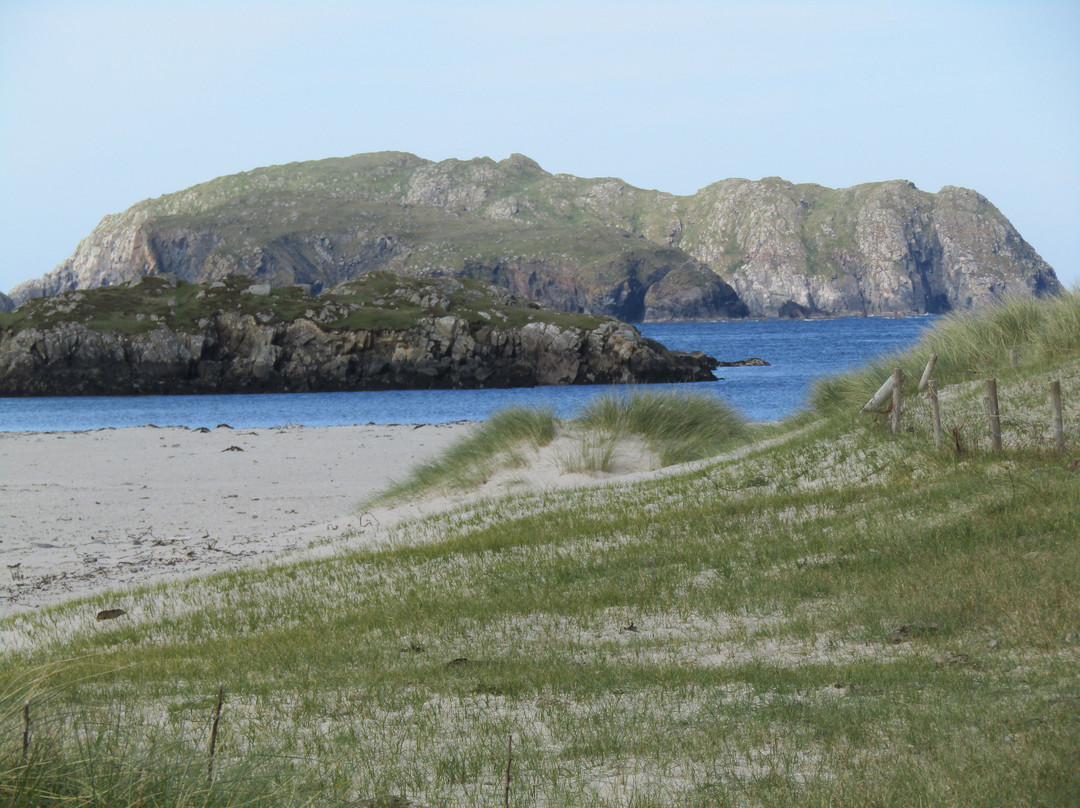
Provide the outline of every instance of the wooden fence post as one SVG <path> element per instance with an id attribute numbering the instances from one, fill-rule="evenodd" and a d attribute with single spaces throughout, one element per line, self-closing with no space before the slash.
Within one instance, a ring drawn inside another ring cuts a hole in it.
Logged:
<path id="1" fill-rule="evenodd" d="M 1065 449 L 1062 407 L 1061 388 L 1060 381 L 1054 380 L 1050 385 L 1051 400 L 1053 413 L 1053 434 L 1055 450 L 1059 453 L 1063 453 Z"/>
<path id="2" fill-rule="evenodd" d="M 508 739 L 508 755 L 505 776 L 504 803 L 504 808 L 509 808 L 510 799 L 511 777 L 512 753 L 513 744 L 512 743 L 512 733 Z"/>
<path id="3" fill-rule="evenodd" d="M 208 778 L 212 783 L 213 777 L 213 772 L 216 743 L 220 716 L 223 704 L 223 686 L 220 686 L 211 731 L 208 765 Z"/>
<path id="4" fill-rule="evenodd" d="M 917 389 L 920 392 L 926 388 L 930 380 L 931 375 L 936 364 L 937 358 L 938 358 L 936 354 L 932 354 L 929 359 L 926 365 Z"/>
<path id="5" fill-rule="evenodd" d="M 867 403 L 862 407 L 861 412 L 874 411 L 884 403 L 891 393 L 895 382 L 895 375 L 891 374 Z"/>
<path id="6" fill-rule="evenodd" d="M 1017 349 L 1011 349 L 1009 353 L 1010 363 L 1010 368 L 1015 371 L 1018 367 L 1019 359 L 1019 355 Z"/>
<path id="7" fill-rule="evenodd" d="M 940 450 L 942 442 L 942 432 L 937 385 L 934 380 L 928 380 L 928 385 L 929 397 L 934 433 L 934 444 L 936 450 Z"/>
<path id="8" fill-rule="evenodd" d="M 998 402 L 996 378 L 992 378 L 987 381 L 987 399 L 989 427 L 991 436 L 991 447 L 993 452 L 1000 452 L 1002 448 L 1001 433 L 1000 415 Z"/>
<path id="9" fill-rule="evenodd" d="M 902 407 L 902 390 L 903 372 L 901 368 L 896 368 L 893 375 L 892 398 L 892 407 L 891 430 L 893 434 L 898 433 L 900 426 L 900 419 Z"/>

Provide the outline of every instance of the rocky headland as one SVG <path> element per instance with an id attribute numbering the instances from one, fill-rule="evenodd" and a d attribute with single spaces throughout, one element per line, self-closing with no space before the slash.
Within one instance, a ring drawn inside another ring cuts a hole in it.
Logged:
<path id="1" fill-rule="evenodd" d="M 591 383 L 713 381 L 717 361 L 699 352 L 670 351 L 626 324 L 604 317 L 556 313 L 480 281 L 448 279 L 411 280 L 375 271 L 316 297 L 301 287 L 272 288 L 241 275 L 200 287 L 167 277 L 140 277 L 127 284 L 32 300 L 0 318 L 0 395 L 105 395 L 504 387 Z"/>
<path id="2" fill-rule="evenodd" d="M 588 179 L 549 173 L 525 156 L 432 162 L 407 153 L 386 152 L 256 169 L 146 201 L 103 220 L 67 260 L 40 279 L 24 282 L 10 292 L 13 301 L 122 283 L 142 275 L 170 275 L 189 282 L 210 283 L 238 274 L 275 288 L 302 283 L 317 292 L 378 269 L 409 277 L 453 277 L 486 280 L 556 310 L 614 316 L 627 321 L 791 316 L 900 315 L 982 308 L 1006 295 L 1053 295 L 1062 289 L 1053 271 L 998 210 L 977 191 L 949 186 L 930 194 L 901 179 L 837 189 L 776 179 L 723 179 L 687 197 L 640 189 L 614 178 Z"/>

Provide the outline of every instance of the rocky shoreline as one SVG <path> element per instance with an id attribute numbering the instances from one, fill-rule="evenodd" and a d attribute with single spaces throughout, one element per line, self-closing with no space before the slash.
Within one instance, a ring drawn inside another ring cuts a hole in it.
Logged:
<path id="1" fill-rule="evenodd" d="M 327 392 L 359 390 L 512 387 L 550 385 L 712 381 L 718 362 L 704 353 L 671 351 L 626 325 L 609 320 L 590 330 L 539 322 L 518 327 L 472 327 L 468 321 L 454 316 L 424 318 L 408 329 L 328 330 L 303 317 L 288 323 L 262 325 L 251 315 L 228 312 L 212 316 L 198 332 L 180 332 L 164 327 L 137 334 L 95 331 L 80 323 L 62 323 L 46 329 L 29 329 L 0 337 L 0 396 L 171 394 L 279 392 Z"/>

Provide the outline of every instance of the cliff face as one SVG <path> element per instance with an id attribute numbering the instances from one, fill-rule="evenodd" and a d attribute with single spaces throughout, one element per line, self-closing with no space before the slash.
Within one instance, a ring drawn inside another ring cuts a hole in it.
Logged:
<path id="1" fill-rule="evenodd" d="M 985 307 L 1002 296 L 1057 293 L 1061 288 L 1053 272 L 986 198 L 970 190 L 945 186 L 937 195 L 922 192 L 909 182 L 884 182 L 837 190 L 813 186 L 796 186 L 776 178 L 755 183 L 734 179 L 703 190 L 686 211 L 684 229 L 676 243 L 727 277 L 753 313 L 771 315 L 790 302 L 814 312 L 830 314 L 909 314 Z"/>
<path id="2" fill-rule="evenodd" d="M 0 330 L 0 395 L 118 395 L 159 393 L 338 391 L 351 390 L 502 387 L 586 383 L 670 382 L 712 380 L 717 361 L 699 353 L 671 352 L 621 322 L 580 318 L 578 322 L 520 321 L 527 316 L 543 317 L 541 310 L 516 308 L 509 297 L 473 298 L 473 308 L 460 305 L 462 293 L 477 290 L 453 281 L 398 286 L 395 280 L 380 278 L 391 285 L 373 290 L 352 286 L 320 303 L 296 289 L 282 295 L 243 282 L 219 285 L 213 294 L 156 280 L 143 283 L 138 295 L 124 295 L 129 311 L 117 305 L 117 288 L 68 293 L 36 304 L 35 319 L 16 322 Z M 303 316 L 283 320 L 281 311 L 294 312 L 306 305 Z M 411 305 L 423 313 L 414 319 L 400 310 Z M 111 329 L 95 318 L 108 316 Z M 369 292 L 367 304 L 360 300 L 360 292 Z"/>
<path id="3" fill-rule="evenodd" d="M 184 280 L 209 283 L 238 273 L 275 286 L 306 284 L 316 291 L 380 268 L 410 277 L 443 276 L 483 278 L 560 310 L 605 314 L 628 320 L 775 316 L 788 309 L 825 314 L 910 314 L 982 307 L 1005 294 L 1052 294 L 1061 290 L 1053 271 L 991 203 L 972 190 L 948 187 L 933 195 L 900 180 L 834 189 L 779 180 L 724 180 L 687 197 L 637 189 L 617 179 L 586 179 L 548 173 L 526 157 L 432 163 L 408 154 L 385 153 L 267 168 L 223 178 L 146 202 L 103 220 L 68 260 L 39 280 L 23 283 L 11 291 L 16 302 L 42 295 L 119 283 L 140 275 L 168 273 Z"/>

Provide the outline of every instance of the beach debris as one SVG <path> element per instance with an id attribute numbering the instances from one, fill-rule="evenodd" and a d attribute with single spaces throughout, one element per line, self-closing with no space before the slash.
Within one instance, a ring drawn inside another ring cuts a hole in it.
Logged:
<path id="1" fill-rule="evenodd" d="M 110 609 L 99 611 L 96 616 L 96 620 L 99 621 L 110 620 L 118 618 L 126 613 L 125 609 L 113 608 L 115 609 Z"/>
<path id="2" fill-rule="evenodd" d="M 7 564 L 12 580 L 21 580 L 23 576 L 20 569 L 21 565 L 21 562 L 13 564 Z"/>
<path id="3" fill-rule="evenodd" d="M 204 433 L 202 434 L 208 433 L 212 430 L 206 427 L 200 427 L 193 430 L 193 431 L 197 433 Z"/>
<path id="4" fill-rule="evenodd" d="M 241 447 L 233 445 L 222 450 L 222 452 L 240 452 L 245 451 Z"/>
<path id="5" fill-rule="evenodd" d="M 633 621 L 628 624 L 620 629 L 620 633 L 630 632 L 635 633 L 639 631 L 638 627 L 637 627 Z"/>
<path id="6" fill-rule="evenodd" d="M 221 429 L 233 429 L 231 426 L 226 423 L 220 423 L 222 424 L 218 424 L 216 428 Z"/>

